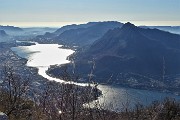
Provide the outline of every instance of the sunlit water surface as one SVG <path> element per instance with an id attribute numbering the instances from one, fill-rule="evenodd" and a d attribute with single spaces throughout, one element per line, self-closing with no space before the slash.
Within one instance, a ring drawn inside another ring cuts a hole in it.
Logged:
<path id="1" fill-rule="evenodd" d="M 98 104 L 98 107 L 111 110 L 120 111 L 127 107 L 129 108 L 133 106 L 138 103 L 146 105 L 150 104 L 152 101 L 157 100 L 162 100 L 166 97 L 170 97 L 175 98 L 180 101 L 180 96 L 177 96 L 170 94 L 155 91 L 141 90 L 133 89 L 129 88 L 125 88 L 117 86 L 99 85 L 98 88 L 102 91 L 103 95 L 99 97 L 99 99 L 91 103 L 90 106 L 95 106 L 93 105 Z M 74 51 L 69 49 L 65 49 L 61 48 L 61 45 L 55 44 L 37 44 L 35 45 L 29 46 L 25 46 L 13 47 L 12 50 L 21 57 L 26 59 L 28 60 L 26 65 L 31 67 L 35 67 L 38 68 L 38 74 L 52 81 L 57 81 L 57 82 L 73 84 L 84 86 L 89 85 L 85 83 L 81 83 L 67 82 L 65 81 L 60 79 L 54 78 L 46 74 L 46 72 L 50 66 L 51 65 L 59 65 L 71 62 L 67 60 L 68 56 L 74 53 Z"/>

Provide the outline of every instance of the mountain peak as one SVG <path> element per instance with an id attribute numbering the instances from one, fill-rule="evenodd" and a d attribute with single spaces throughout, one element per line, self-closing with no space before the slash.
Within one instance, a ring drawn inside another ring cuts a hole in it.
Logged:
<path id="1" fill-rule="evenodd" d="M 130 34 L 134 33 L 132 34 L 137 34 L 138 28 L 137 30 L 138 27 L 133 24 L 129 22 L 125 23 L 121 28 L 122 33 L 123 32 L 122 34 L 124 35 L 124 34 L 128 35 L 125 33 L 130 33 L 128 34 L 132 33 Z"/>
<path id="2" fill-rule="evenodd" d="M 129 22 L 125 23 L 122 27 L 123 28 L 133 28 L 137 27 L 133 24 Z"/>

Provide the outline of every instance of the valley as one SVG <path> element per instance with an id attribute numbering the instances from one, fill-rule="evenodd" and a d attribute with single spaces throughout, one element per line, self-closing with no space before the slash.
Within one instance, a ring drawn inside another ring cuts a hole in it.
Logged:
<path id="1" fill-rule="evenodd" d="M 28 40 L 25 35 L 19 39 L 16 37 L 11 36 L 10 42 L 1 42 L 1 67 L 1 81 L 3 81 L 5 77 L 3 73 L 4 68 L 8 67 L 12 67 L 16 74 L 22 77 L 22 79 L 29 79 L 29 89 L 30 99 L 35 99 L 34 102 L 36 103 L 43 98 L 44 92 L 47 91 L 49 96 L 48 101 L 50 101 L 55 98 L 60 100 L 64 91 L 69 89 L 74 94 L 76 94 L 79 100 L 77 108 L 84 109 L 84 107 L 88 102 L 88 108 L 95 109 L 97 101 L 102 110 L 113 111 L 119 112 L 123 110 L 127 100 L 129 103 L 128 108 L 132 109 L 139 103 L 146 106 L 150 105 L 154 100 L 162 101 L 167 97 L 173 98 L 180 101 L 179 92 L 179 71 L 178 73 L 179 65 L 179 35 L 173 34 L 155 29 L 146 29 L 137 27 L 131 23 L 127 23 L 123 25 L 121 23 L 113 22 L 103 22 L 101 27 L 101 23 L 92 23 L 82 24 L 84 25 L 75 25 L 60 28 L 62 31 L 59 36 L 63 36 L 60 40 L 57 36 L 57 31 L 53 33 L 47 33 L 33 37 L 28 37 Z M 96 33 L 99 35 L 89 34 L 94 39 L 90 39 L 82 44 L 78 39 L 86 40 L 86 38 L 80 37 L 86 35 L 85 31 L 91 31 L 93 25 L 97 27 L 100 24 L 100 28 L 97 30 L 103 30 L 104 34 L 100 33 Z M 107 24 L 107 29 L 104 33 L 104 24 Z M 84 27 L 81 34 L 77 34 L 81 31 L 82 26 Z M 67 32 L 73 30 L 72 35 Z M 71 109 L 71 106 L 67 105 L 67 109 Z M 61 111 L 66 110 L 65 108 L 61 108 Z M 162 35 L 166 37 L 163 38 L 159 37 Z M 113 26 L 115 28 L 109 28 L 109 26 Z M 69 52 L 66 56 L 66 51 Z M 86 96 L 90 96 L 87 99 Z M 50 110 L 52 108 L 46 108 Z M 57 101 L 55 100 L 52 104 Z"/>

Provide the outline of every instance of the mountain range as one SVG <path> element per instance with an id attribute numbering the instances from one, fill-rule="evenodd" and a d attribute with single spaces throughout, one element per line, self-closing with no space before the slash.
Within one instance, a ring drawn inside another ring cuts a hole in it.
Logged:
<path id="1" fill-rule="evenodd" d="M 0 30 L 3 30 L 7 32 L 20 32 L 24 30 L 18 27 L 10 26 L 1 26 L 0 24 Z"/>
<path id="2" fill-rule="evenodd" d="M 149 28 L 154 29 L 155 28 L 161 30 L 166 31 L 177 34 L 180 34 L 180 26 L 140 26 L 138 27 L 145 28 Z"/>
<path id="3" fill-rule="evenodd" d="M 109 30 L 99 39 L 92 44 L 87 50 L 82 52 L 78 52 L 74 55 L 75 63 L 75 69 L 71 64 L 67 64 L 69 72 L 72 72 L 72 68 L 86 80 L 88 80 L 89 74 L 93 75 L 94 81 L 102 83 L 107 83 L 124 85 L 133 87 L 152 88 L 165 88 L 173 90 L 180 88 L 180 83 L 178 82 L 180 73 L 180 35 L 174 34 L 156 29 L 142 28 L 136 26 L 128 22 L 120 28 L 116 28 Z M 49 73 L 57 77 L 63 71 L 65 66 L 50 68 Z"/>
<path id="4" fill-rule="evenodd" d="M 74 45 L 83 46 L 90 45 L 95 41 L 100 38 L 110 29 L 119 28 L 117 27 L 122 27 L 123 24 L 119 22 L 111 21 L 107 21 L 109 22 L 90 22 L 86 24 L 74 25 L 76 24 L 64 26 L 52 33 L 47 33 L 43 35 L 39 36 L 38 36 L 34 39 L 39 42 L 46 42 L 59 43 L 63 44 L 62 43 L 70 45 Z"/>

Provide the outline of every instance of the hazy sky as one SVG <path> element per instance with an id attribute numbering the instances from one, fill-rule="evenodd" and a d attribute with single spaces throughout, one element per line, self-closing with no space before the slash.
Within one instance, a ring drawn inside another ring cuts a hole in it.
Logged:
<path id="1" fill-rule="evenodd" d="M 0 24 L 16 24 L 20 26 L 27 25 L 51 26 L 68 23 L 81 23 L 91 21 L 121 21 L 125 22 L 130 21 L 136 24 L 141 25 L 145 24 L 148 25 L 180 25 L 180 0 L 0 0 Z"/>

